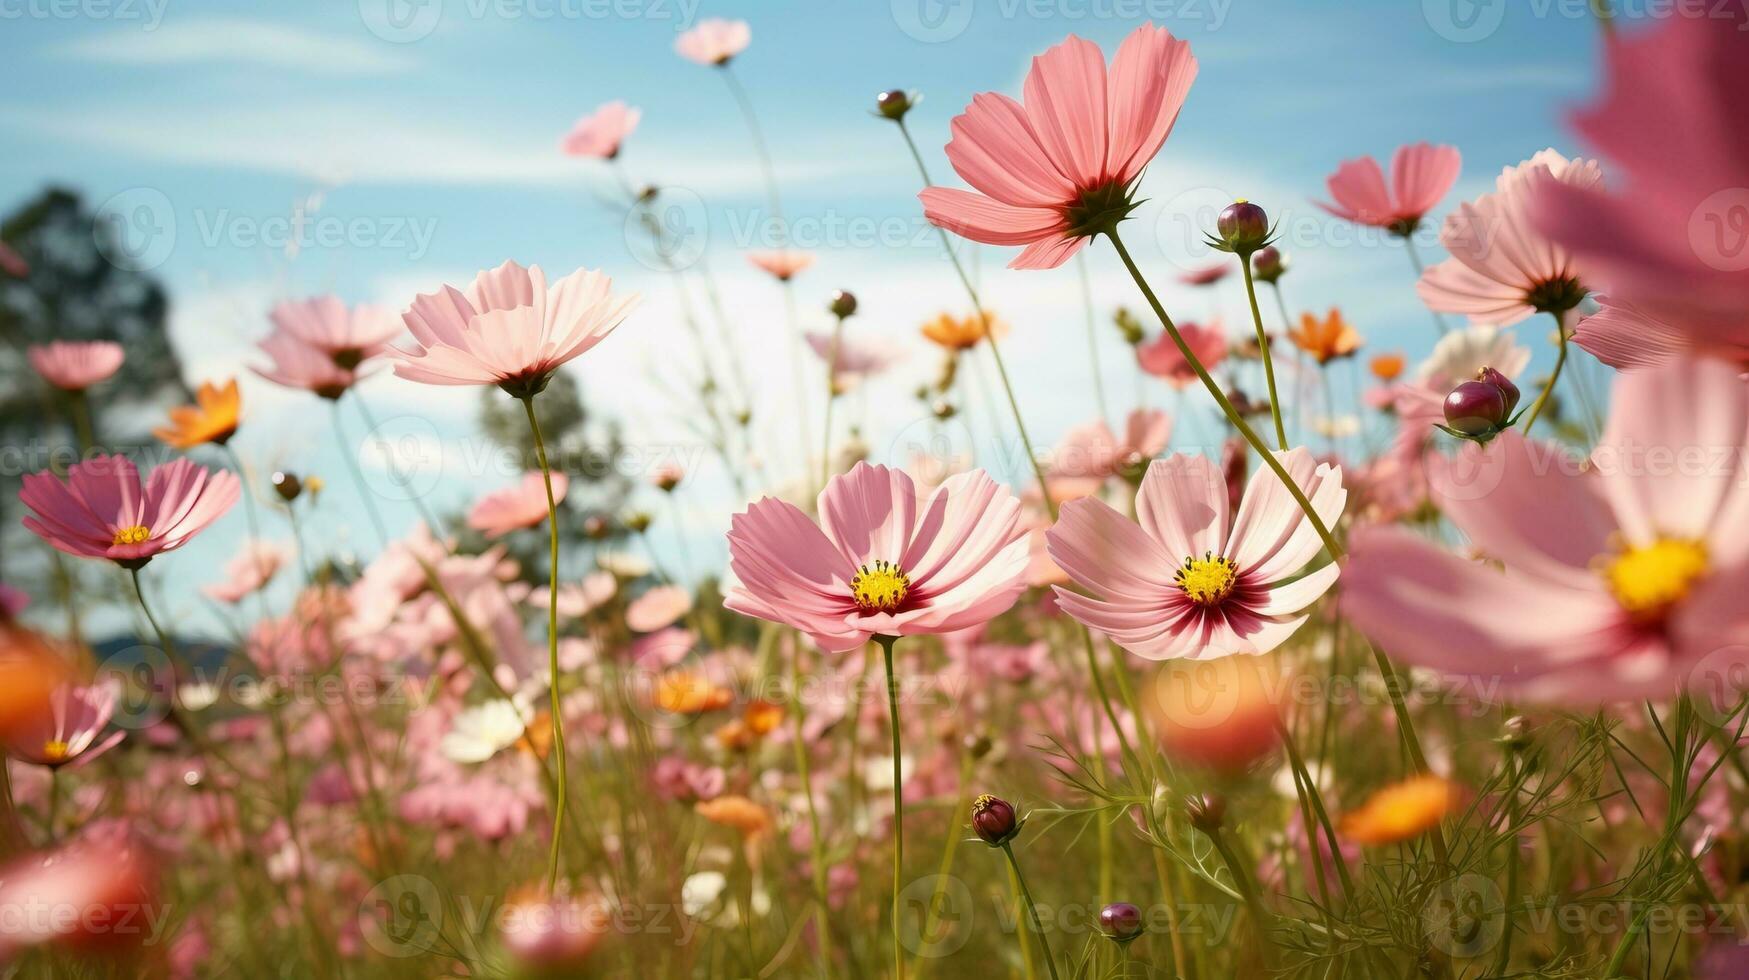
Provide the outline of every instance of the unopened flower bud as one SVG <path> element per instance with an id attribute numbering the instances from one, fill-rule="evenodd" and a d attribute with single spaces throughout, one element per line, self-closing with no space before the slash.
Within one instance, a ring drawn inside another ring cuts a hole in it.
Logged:
<path id="1" fill-rule="evenodd" d="M 1255 278 L 1259 281 L 1267 283 L 1276 283 L 1287 269 L 1286 259 L 1278 249 L 1273 246 L 1266 246 L 1255 253 L 1252 258 L 1252 262 Z"/>
<path id="2" fill-rule="evenodd" d="M 1099 927 L 1104 935 L 1121 944 L 1125 944 L 1139 937 L 1144 932 L 1144 923 L 1141 910 L 1132 903 L 1111 903 L 1102 908 L 1099 914 Z"/>
<path id="3" fill-rule="evenodd" d="M 683 470 L 677 465 L 670 464 L 660 467 L 655 474 L 653 482 L 658 489 L 664 492 L 671 492 L 678 486 L 684 475 Z"/>
<path id="4" fill-rule="evenodd" d="M 1141 324 L 1127 308 L 1119 307 L 1114 315 L 1114 320 L 1124 339 L 1132 347 L 1140 344 L 1144 339 L 1145 335 Z"/>
<path id="5" fill-rule="evenodd" d="M 583 522 L 583 531 L 586 537 L 592 540 L 602 540 L 609 536 L 611 529 L 606 519 L 598 515 L 591 515 Z"/>
<path id="6" fill-rule="evenodd" d="M 901 89 L 889 89 L 878 94 L 876 100 L 878 113 L 889 120 L 901 121 L 905 115 L 915 104 L 915 100 L 911 94 Z"/>
<path id="7" fill-rule="evenodd" d="M 937 399 L 932 403 L 931 408 L 932 413 L 937 420 L 944 421 L 951 419 L 957 414 L 957 410 L 952 403 L 944 399 Z"/>
<path id="8" fill-rule="evenodd" d="M 1516 407 L 1520 399 L 1520 391 L 1516 385 L 1502 373 L 1490 366 L 1485 366 L 1478 372 L 1477 380 L 1493 385 L 1501 390 L 1506 403 L 1506 411 L 1509 416 Z"/>
<path id="9" fill-rule="evenodd" d="M 1216 226 L 1218 241 L 1212 243 L 1226 250 L 1246 257 L 1266 245 L 1270 234 L 1268 215 L 1261 207 L 1241 198 L 1221 211 L 1217 219 Z"/>
<path id="10" fill-rule="evenodd" d="M 1444 402 L 1444 415 L 1449 429 L 1462 436 L 1473 438 L 1486 438 L 1495 433 L 1509 416 L 1505 394 L 1498 386 L 1482 381 L 1467 381 L 1460 384 L 1449 393 Z"/>
<path id="11" fill-rule="evenodd" d="M 828 307 L 831 313 L 840 319 L 848 318 L 856 312 L 858 304 L 855 295 L 848 291 L 840 289 L 833 292 Z"/>
<path id="12" fill-rule="evenodd" d="M 1015 810 L 1009 802 L 989 794 L 984 794 L 975 799 L 971 808 L 972 826 L 978 836 L 992 847 L 1001 846 L 1013 838 L 1019 832 L 1019 824 Z"/>
<path id="13" fill-rule="evenodd" d="M 1218 794 L 1203 794 L 1194 796 L 1187 800 L 1186 807 L 1192 826 L 1211 836 L 1223 827 L 1226 813 L 1226 800 Z"/>
<path id="14" fill-rule="evenodd" d="M 288 503 L 294 501 L 302 491 L 302 484 L 296 475 L 282 471 L 275 471 L 270 479 L 275 490 L 282 499 Z"/>

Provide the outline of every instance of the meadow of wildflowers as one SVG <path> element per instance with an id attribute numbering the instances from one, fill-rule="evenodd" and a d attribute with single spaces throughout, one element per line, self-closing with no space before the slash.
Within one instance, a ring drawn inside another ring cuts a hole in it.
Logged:
<path id="1" fill-rule="evenodd" d="M 394 307 L 297 294 L 254 313 L 270 331 L 230 373 L 172 380 L 180 405 L 152 410 L 150 445 L 113 436 L 115 414 L 140 414 L 126 372 L 156 355 L 117 327 L 42 337 L 21 326 L 69 296 L 47 238 L 0 242 L 1 325 L 36 426 L 69 446 L 14 478 L 0 624 L 0 969 L 15 977 L 1453 978 L 1749 978 L 1749 457 L 1749 12 L 1711 3 L 1625 25 L 1594 0 L 1601 87 L 1545 140 L 1595 157 L 1532 145 L 1472 200 L 1455 199 L 1464 156 L 1428 129 L 1391 134 L 1395 153 L 1338 160 L 1301 198 L 1405 253 L 1400 277 L 1371 287 L 1415 297 L 1425 357 L 1378 348 L 1340 306 L 1290 307 L 1296 272 L 1269 201 L 1232 199 L 1206 218 L 1204 265 L 1174 271 L 1134 246 L 1141 184 L 1198 92 L 1198 44 L 1148 21 L 1106 48 L 1069 32 L 953 112 L 902 88 L 870 93 L 866 124 L 889 136 L 939 262 L 939 314 L 903 329 L 935 357 L 909 405 L 933 435 L 968 418 L 1019 449 L 1018 467 L 956 451 L 883 458 L 859 434 L 900 354 L 850 290 L 810 281 L 818 255 L 786 239 L 781 184 L 753 91 L 736 69 L 783 36 L 758 22 L 706 17 L 676 36 L 673 66 L 738 107 L 778 240 L 713 258 L 761 276 L 765 307 L 730 310 L 664 210 L 671 195 L 621 157 L 645 120 L 634 90 L 583 114 L 555 151 L 591 176 L 650 270 L 679 289 L 694 386 L 671 395 L 733 495 L 703 562 L 650 536 L 706 487 L 678 460 L 648 468 L 628 502 L 605 497 L 580 445 L 576 376 L 656 312 L 607 254 L 576 270 L 509 258 L 471 275 L 429 275 Z M 517 471 L 446 511 L 411 493 L 409 529 L 385 519 L 371 381 L 475 391 Z M 1055 446 L 1035 441 L 1011 352 L 1015 306 L 978 266 L 999 254 L 1012 269 L 1085 293 L 1086 322 L 1052 324 L 1051 357 L 1077 358 L 1118 336 L 1128 357 Z M 236 377 L 247 372 L 332 421 L 342 464 L 332 474 L 244 454 L 231 440 L 260 422 Z M 192 548 L 240 526 L 220 568 L 191 577 Z M 1247 300 L 1231 311 L 1165 301 L 1225 282 Z M 735 314 L 781 320 L 783 344 L 740 343 Z M 334 547 L 336 498 L 375 539 Z M 1122 267 L 1122 292 L 1090 289 L 1089 262 Z M 920 146 L 942 147 L 953 174 L 931 173 Z M 1336 415 L 1335 386 L 1353 387 L 1355 415 Z M 796 409 L 766 416 L 778 388 Z"/>

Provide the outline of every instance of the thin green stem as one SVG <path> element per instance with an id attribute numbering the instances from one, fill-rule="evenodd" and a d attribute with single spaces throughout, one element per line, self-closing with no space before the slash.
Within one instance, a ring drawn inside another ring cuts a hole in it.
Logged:
<path id="1" fill-rule="evenodd" d="M 1255 329 L 1257 342 L 1264 367 L 1272 417 L 1279 449 L 1285 452 L 1288 448 L 1288 442 L 1283 421 L 1282 408 L 1278 393 L 1269 338 L 1263 323 L 1257 299 L 1251 263 L 1248 255 L 1240 255 L 1239 259 Z"/>
<path id="2" fill-rule="evenodd" d="M 1423 275 L 1425 268 L 1413 240 L 1412 234 L 1401 235 L 1405 250 L 1418 279 Z M 1435 323 L 1436 329 L 1439 335 L 1443 336 L 1449 331 L 1449 327 L 1443 315 L 1437 311 L 1430 311 Z"/>
<path id="3" fill-rule="evenodd" d="M 562 719 L 558 654 L 557 622 L 559 581 L 559 536 L 556 501 L 552 484 L 550 467 L 541 431 L 533 405 L 533 396 L 522 398 L 543 476 L 548 509 L 549 541 L 548 661 L 549 671 L 549 706 L 553 752 L 556 762 L 556 790 L 546 891 L 553 894 L 559 871 L 561 834 L 568 795 L 567 756 Z"/>
<path id="4" fill-rule="evenodd" d="M 820 466 L 820 484 L 822 488 L 829 481 L 831 473 L 832 428 L 834 409 L 838 397 L 837 382 L 837 367 L 840 351 L 845 317 L 836 317 L 828 354 L 826 369 L 826 402 Z"/>
<path id="5" fill-rule="evenodd" d="M 1261 942 L 1261 947 L 1266 967 L 1272 970 L 1279 956 L 1271 930 L 1268 914 L 1246 869 L 1246 865 L 1239 857 L 1219 827 L 1208 832 L 1211 841 L 1227 866 L 1249 911 Z"/>
<path id="6" fill-rule="evenodd" d="M 354 449 L 349 443 L 340 414 L 338 401 L 334 399 L 331 403 L 331 420 L 339 444 L 338 448 L 366 511 L 378 540 L 380 548 L 386 549 L 389 539 L 385 523 L 376 503 L 374 494 L 366 482 L 361 468 L 358 463 Z"/>
<path id="7" fill-rule="evenodd" d="M 790 658 L 791 708 L 795 763 L 802 786 L 810 832 L 810 870 L 818 907 L 819 938 L 818 951 L 822 976 L 830 976 L 832 959 L 831 946 L 830 907 L 822 832 L 812 784 L 808 744 L 804 736 L 804 710 L 799 662 L 799 643 Z"/>
<path id="8" fill-rule="evenodd" d="M 1076 255 L 1076 263 L 1084 312 L 1090 362 L 1094 390 L 1099 417 L 1109 424 L 1111 420 L 1100 364 L 1097 337 L 1097 326 L 1089 273 L 1087 269 L 1086 254 L 1084 250 Z"/>
<path id="9" fill-rule="evenodd" d="M 1563 316 L 1559 313 L 1550 313 L 1556 321 L 1556 327 L 1558 351 L 1556 363 L 1550 377 L 1530 410 L 1523 427 L 1522 434 L 1528 436 L 1534 424 L 1542 414 L 1561 375 L 1567 359 L 1568 351 L 1568 343 Z"/>
<path id="10" fill-rule="evenodd" d="M 1517 772 L 1517 747 L 1508 744 L 1505 760 L 1507 818 L 1506 835 L 1508 850 L 1506 857 L 1507 888 L 1502 913 L 1504 921 L 1502 934 L 1493 969 L 1495 974 L 1506 975 L 1510 965 L 1514 934 L 1513 913 L 1518 902 L 1519 884 L 1519 788 Z"/>
<path id="11" fill-rule="evenodd" d="M 901 920 L 901 896 L 903 864 L 904 816 L 901 746 L 901 730 L 898 703 L 898 686 L 893 660 L 893 649 L 898 637 L 879 635 L 874 638 L 882 649 L 885 668 L 891 739 L 895 846 L 893 860 L 892 929 L 895 978 L 903 980 L 904 972 Z"/>
<path id="12" fill-rule="evenodd" d="M 1302 805 L 1307 806 L 1317 821 L 1317 827 L 1307 826 L 1306 831 L 1312 840 L 1311 855 L 1318 859 L 1322 851 L 1316 841 L 1317 834 L 1322 832 L 1328 841 L 1333 859 L 1336 865 L 1345 897 L 1352 897 L 1353 885 L 1334 827 L 1316 784 L 1312 779 L 1290 726 L 1277 717 L 1276 722 L 1292 767 L 1296 775 L 1296 789 L 1300 791 Z"/>
<path id="13" fill-rule="evenodd" d="M 1026 906 L 1035 933 L 1039 941 L 1048 971 L 1053 980 L 1058 980 L 1054 959 L 1033 899 L 1010 843 L 1005 842 L 999 846 L 1005 855 L 1014 874 Z"/>

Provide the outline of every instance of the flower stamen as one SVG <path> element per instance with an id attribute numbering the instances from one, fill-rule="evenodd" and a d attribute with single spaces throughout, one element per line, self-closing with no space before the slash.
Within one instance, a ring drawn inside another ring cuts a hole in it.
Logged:
<path id="1" fill-rule="evenodd" d="M 116 546 L 140 544 L 150 539 L 150 531 L 145 525 L 133 525 L 117 529 L 113 534 L 112 544 Z"/>
<path id="2" fill-rule="evenodd" d="M 859 607 L 865 612 L 895 612 L 909 595 L 910 582 L 907 574 L 897 566 L 884 560 L 875 560 L 872 568 L 868 565 L 862 565 L 850 583 L 852 595 Z"/>
<path id="3" fill-rule="evenodd" d="M 1237 583 L 1238 571 L 1236 563 L 1232 559 L 1206 552 L 1202 558 L 1187 557 L 1181 568 L 1176 571 L 1174 578 L 1176 585 L 1197 605 L 1208 606 L 1217 604 L 1231 595 Z"/>
<path id="4" fill-rule="evenodd" d="M 1657 620 L 1688 595 L 1696 582 L 1711 568 L 1705 544 L 1691 539 L 1662 538 L 1648 545 L 1624 547 L 1601 561 L 1601 572 L 1610 591 L 1625 610 L 1637 620 Z"/>

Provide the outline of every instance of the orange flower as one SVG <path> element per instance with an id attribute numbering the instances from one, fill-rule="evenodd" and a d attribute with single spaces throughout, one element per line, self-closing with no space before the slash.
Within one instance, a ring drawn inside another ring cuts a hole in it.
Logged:
<path id="1" fill-rule="evenodd" d="M 1370 362 L 1369 367 L 1372 374 L 1382 382 L 1391 382 L 1400 376 L 1406 367 L 1406 357 L 1400 352 L 1391 352 L 1375 356 Z"/>
<path id="2" fill-rule="evenodd" d="M 725 795 L 695 804 L 695 811 L 710 822 L 738 830 L 744 837 L 753 838 L 761 835 L 770 829 L 772 822 L 771 816 L 766 809 L 745 796 Z"/>
<path id="3" fill-rule="evenodd" d="M 170 413 L 170 424 L 153 430 L 154 435 L 171 447 L 185 450 L 207 443 L 222 445 L 236 432 L 240 419 L 240 398 L 236 379 L 230 379 L 222 389 L 203 381 L 197 393 L 197 405 L 174 407 Z"/>
<path id="4" fill-rule="evenodd" d="M 1302 314 L 1299 328 L 1288 332 L 1289 339 L 1301 350 L 1310 355 L 1321 365 L 1336 359 L 1353 355 L 1362 345 L 1362 337 L 1345 320 L 1338 309 L 1333 307 L 1322 321 L 1312 313 Z"/>
<path id="5" fill-rule="evenodd" d="M 742 721 L 749 731 L 758 736 L 764 736 L 775 730 L 784 718 L 784 710 L 780 705 L 764 700 L 756 700 L 749 703 L 745 708 Z"/>
<path id="6" fill-rule="evenodd" d="M 1362 844 L 1379 845 L 1400 842 L 1419 835 L 1437 826 L 1443 817 L 1458 804 L 1459 793 L 1455 784 L 1435 776 L 1418 776 L 1386 787 L 1373 794 L 1364 805 L 1343 817 L 1341 828 L 1344 835 Z"/>
<path id="7" fill-rule="evenodd" d="M 955 352 L 969 350 L 987 337 L 993 335 L 999 338 L 1007 334 L 1007 324 L 992 313 L 987 311 L 981 315 L 974 313 L 959 319 L 945 312 L 924 324 L 920 330 L 924 337 L 947 350 Z"/>
<path id="8" fill-rule="evenodd" d="M 731 691 L 714 683 L 702 675 L 688 671 L 676 671 L 665 674 L 658 680 L 654 694 L 654 703 L 662 710 L 677 714 L 701 714 L 727 707 L 735 699 Z"/>
<path id="9" fill-rule="evenodd" d="M 1152 696 L 1144 702 L 1153 718 L 1153 728 L 1165 752 L 1179 761 L 1222 772 L 1239 773 L 1273 752 L 1279 743 L 1279 697 L 1284 684 L 1272 658 L 1239 654 L 1206 660 L 1177 660 L 1162 668 L 1152 682 Z"/>

